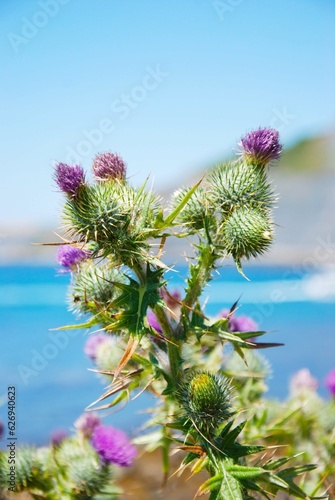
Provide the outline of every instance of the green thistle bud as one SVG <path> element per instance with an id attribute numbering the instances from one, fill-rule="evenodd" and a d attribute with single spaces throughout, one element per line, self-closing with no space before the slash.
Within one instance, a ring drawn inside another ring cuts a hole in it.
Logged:
<path id="1" fill-rule="evenodd" d="M 273 223 L 267 214 L 260 213 L 255 209 L 244 208 L 242 207 L 235 210 L 225 221 L 223 225 L 223 245 L 228 252 L 235 260 L 239 260 L 244 257 L 248 259 L 252 256 L 256 256 L 263 253 L 269 246 L 273 239 Z"/>
<path id="2" fill-rule="evenodd" d="M 209 179 L 211 183 L 211 196 L 215 203 L 220 207 L 219 211 L 225 216 L 230 214 L 235 208 L 243 207 L 254 208 L 263 211 L 268 210 L 273 204 L 275 200 L 275 196 L 267 179 L 265 171 L 243 163 L 235 163 L 231 164 L 223 164 L 216 168 Z"/>
<path id="3" fill-rule="evenodd" d="M 193 194 L 186 205 L 181 212 L 178 218 L 179 223 L 191 228 L 196 231 L 203 229 L 206 223 L 210 226 L 213 226 L 214 216 L 213 218 L 214 211 L 214 207 L 209 201 L 208 196 L 205 190 L 199 187 Z M 174 206 L 177 206 L 185 196 L 189 189 L 185 188 L 177 191 L 174 195 Z"/>
<path id="4" fill-rule="evenodd" d="M 123 280 L 122 275 L 116 270 L 110 267 L 96 267 L 92 265 L 89 265 L 76 274 L 72 285 L 70 289 L 69 299 L 70 309 L 78 313 L 83 313 L 92 312 L 92 306 L 94 313 L 97 308 L 106 308 L 111 301 L 115 299 L 118 292 L 112 282 L 115 281 L 122 282 Z"/>
<path id="5" fill-rule="evenodd" d="M 133 258 L 138 258 L 138 255 L 150 247 L 145 241 L 147 237 L 148 228 L 151 229 L 160 209 L 159 202 L 151 193 L 146 193 L 144 189 L 136 190 L 124 183 L 115 181 L 91 185 L 81 189 L 76 198 L 67 199 L 64 209 L 64 217 L 69 236 L 87 242 L 96 242 L 97 250 L 106 255 L 113 254 L 120 262 L 126 264 Z"/>
<path id="6" fill-rule="evenodd" d="M 43 485 L 43 481 L 46 481 L 45 486 L 50 482 L 47 475 L 45 463 L 42 462 L 38 456 L 37 450 L 29 447 L 22 447 L 17 455 L 15 465 L 15 491 L 25 491 L 31 487 L 38 487 Z M 6 480 L 8 480 L 7 476 Z"/>
<path id="7" fill-rule="evenodd" d="M 74 440 L 68 440 L 61 444 L 57 452 L 56 460 L 66 475 L 66 481 L 67 488 L 75 498 L 91 498 L 97 493 L 101 492 L 106 484 L 111 479 L 111 470 L 108 466 L 101 464 L 99 457 L 87 441 L 78 442 Z"/>
<path id="8" fill-rule="evenodd" d="M 180 385 L 178 390 L 177 397 L 182 407 L 183 411 L 182 419 L 186 425 L 190 422 L 195 429 L 207 437 L 214 436 L 219 426 L 231 416 L 230 410 L 231 406 L 230 401 L 230 387 L 227 379 L 219 375 L 214 375 L 207 372 L 201 372 L 197 373 L 193 373 L 186 378 Z"/>

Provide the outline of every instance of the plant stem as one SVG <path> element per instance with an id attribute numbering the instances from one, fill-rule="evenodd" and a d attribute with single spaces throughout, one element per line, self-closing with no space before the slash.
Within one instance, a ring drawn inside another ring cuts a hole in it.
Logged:
<path id="1" fill-rule="evenodd" d="M 157 318 L 162 328 L 164 334 L 168 340 L 167 344 L 169 361 L 170 367 L 170 373 L 174 383 L 175 384 L 179 381 L 179 369 L 181 362 L 180 349 L 180 345 L 176 339 L 175 332 L 166 314 L 165 309 L 161 305 L 157 304 L 154 309 Z M 146 273 L 144 264 L 138 264 L 133 266 L 133 270 L 140 282 L 140 283 L 145 284 L 146 280 Z"/>
<path id="2" fill-rule="evenodd" d="M 186 294 L 181 311 L 181 316 L 179 325 L 177 331 L 177 338 L 181 337 L 185 328 L 185 325 L 190 316 L 192 311 L 204 288 L 211 278 L 211 274 L 217 256 L 214 249 L 210 244 L 205 246 L 200 246 L 199 249 L 198 261 L 196 265 L 191 265 L 190 270 L 190 275 L 188 279 L 188 285 Z"/>
<path id="3" fill-rule="evenodd" d="M 176 338 L 175 333 L 168 319 L 165 311 L 163 307 L 159 305 L 155 305 L 154 311 L 161 326 L 164 334 L 165 334 L 168 340 L 167 342 L 168 354 L 170 366 L 171 375 L 175 383 L 179 380 L 179 370 L 181 361 L 180 350 L 180 344 Z"/>

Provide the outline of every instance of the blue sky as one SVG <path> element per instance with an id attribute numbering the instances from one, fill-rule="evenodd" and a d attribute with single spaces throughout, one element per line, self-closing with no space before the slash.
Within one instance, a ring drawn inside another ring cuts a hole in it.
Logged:
<path id="1" fill-rule="evenodd" d="M 96 152 L 109 150 L 119 152 L 128 164 L 128 176 L 137 185 L 150 173 L 158 189 L 176 186 L 180 180 L 193 176 L 204 167 L 223 157 L 246 131 L 261 126 L 275 126 L 280 130 L 283 142 L 288 145 L 304 136 L 322 133 L 334 127 L 335 66 L 334 61 L 335 33 L 335 2 L 331 0 L 92 0 L 2 0 L 0 4 L 1 58 L 4 71 L 1 80 L 1 99 L 2 177 L 0 202 L 5 225 L 44 224 L 57 228 L 62 197 L 52 181 L 53 161 L 76 161 L 89 171 Z"/>

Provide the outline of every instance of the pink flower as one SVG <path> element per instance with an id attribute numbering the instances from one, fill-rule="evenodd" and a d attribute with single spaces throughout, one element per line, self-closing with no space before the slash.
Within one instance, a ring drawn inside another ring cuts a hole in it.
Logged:
<path id="1" fill-rule="evenodd" d="M 75 424 L 74 424 L 77 429 L 82 432 L 83 435 L 88 438 L 91 438 L 93 432 L 95 428 L 101 425 L 101 421 L 97 414 L 93 412 L 87 412 L 82 415 L 76 420 Z"/>
<path id="2" fill-rule="evenodd" d="M 52 445 L 56 447 L 60 445 L 68 436 L 68 433 L 63 429 L 56 429 L 56 430 L 52 432 L 51 437 L 50 437 Z"/>
<path id="3" fill-rule="evenodd" d="M 301 392 L 305 390 L 313 392 L 317 390 L 318 386 L 317 380 L 313 377 L 308 369 L 304 368 L 295 373 L 291 379 L 290 386 L 292 392 L 297 393 Z"/>
<path id="4" fill-rule="evenodd" d="M 91 360 L 95 360 L 98 347 L 102 344 L 108 341 L 108 337 L 102 333 L 100 333 L 96 334 L 90 335 L 84 346 L 84 352 Z"/>
<path id="5" fill-rule="evenodd" d="M 333 396 L 335 397 L 335 369 L 333 369 L 327 376 L 325 380 L 325 383 L 328 389 L 332 395 Z"/>

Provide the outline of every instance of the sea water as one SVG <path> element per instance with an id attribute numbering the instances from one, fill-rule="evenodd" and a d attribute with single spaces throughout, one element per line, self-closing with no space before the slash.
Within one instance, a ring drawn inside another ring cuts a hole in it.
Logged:
<path id="1" fill-rule="evenodd" d="M 84 328 L 62 336 L 53 329 L 63 325 L 76 323 L 76 318 L 67 310 L 66 295 L 70 278 L 69 274 L 62 274 L 54 267 L 11 266 L 0 268 L 0 361 L 1 392 L 0 397 L 0 419 L 6 423 L 6 400 L 7 386 L 16 386 L 17 422 L 17 434 L 20 443 L 46 444 L 53 430 L 62 428 L 70 432 L 74 422 L 88 405 L 102 394 L 104 387 L 101 379 L 88 369 L 95 368 L 82 351 L 89 334 Z M 258 324 L 260 329 L 270 332 L 261 339 L 270 342 L 283 342 L 285 346 L 263 350 L 272 366 L 273 374 L 268 383 L 270 397 L 283 399 L 287 396 L 290 378 L 299 369 L 307 367 L 319 382 L 319 392 L 322 396 L 327 397 L 324 379 L 328 372 L 335 367 L 335 323 L 334 319 L 335 289 L 334 268 L 325 268 L 306 271 L 298 267 L 249 266 L 244 269 L 249 281 L 242 277 L 232 265 L 222 268 L 206 288 L 202 298 L 207 316 L 215 317 L 222 309 L 228 309 L 238 299 L 238 314 L 250 315 Z M 132 434 L 143 424 L 148 417 L 145 410 L 155 403 L 149 395 L 142 394 L 120 411 L 114 411 L 108 415 L 105 421 Z M 182 289 L 187 273 L 186 269 L 180 269 L 179 273 L 171 271 L 169 287 Z"/>

